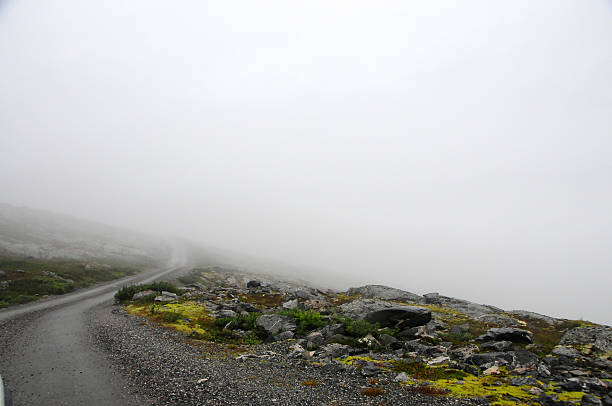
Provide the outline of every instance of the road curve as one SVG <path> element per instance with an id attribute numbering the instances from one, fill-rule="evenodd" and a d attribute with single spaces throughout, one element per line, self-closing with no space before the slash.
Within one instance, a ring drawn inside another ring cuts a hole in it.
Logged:
<path id="1" fill-rule="evenodd" d="M 115 292 L 120 286 L 130 283 L 146 283 L 187 269 L 183 267 L 171 267 L 166 269 L 150 271 L 49 300 L 0 311 L 0 373 L 3 377 L 7 388 L 12 392 L 14 406 L 37 405 L 110 405 L 143 405 L 143 400 L 135 398 L 126 388 L 127 384 L 113 369 L 107 359 L 90 344 L 87 313 L 94 307 L 110 302 Z"/>

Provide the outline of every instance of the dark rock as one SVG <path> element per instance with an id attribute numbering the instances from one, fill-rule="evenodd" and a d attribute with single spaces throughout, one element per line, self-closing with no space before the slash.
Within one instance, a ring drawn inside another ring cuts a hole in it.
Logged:
<path id="1" fill-rule="evenodd" d="M 601 398 L 602 402 L 603 406 L 612 406 L 612 396 L 608 395 L 604 396 Z"/>
<path id="2" fill-rule="evenodd" d="M 284 331 L 280 333 L 275 335 L 273 338 L 274 338 L 274 341 L 282 341 L 291 339 L 294 337 L 294 333 L 291 331 Z"/>
<path id="3" fill-rule="evenodd" d="M 295 291 L 295 296 L 301 299 L 307 300 L 312 298 L 314 296 L 309 292 L 305 290 L 301 289 Z"/>
<path id="4" fill-rule="evenodd" d="M 512 354 L 508 352 L 492 352 L 490 353 L 474 354 L 470 356 L 466 359 L 466 362 L 480 367 L 490 364 L 497 363 L 501 365 L 513 363 L 514 359 Z"/>
<path id="5" fill-rule="evenodd" d="M 509 384 L 513 386 L 520 386 L 525 385 L 534 386 L 538 385 L 538 383 L 536 379 L 532 377 L 515 377 L 510 380 Z"/>
<path id="6" fill-rule="evenodd" d="M 427 308 L 412 306 L 399 306 L 375 311 L 368 313 L 364 316 L 364 320 L 371 323 L 377 323 L 382 327 L 400 328 L 421 326 L 427 323 L 431 320 L 431 311 Z"/>
<path id="7" fill-rule="evenodd" d="M 373 365 L 368 365 L 364 367 L 363 367 L 361 371 L 362 375 L 370 377 L 373 376 L 377 375 L 381 372 L 381 368 L 379 366 Z"/>
<path id="8" fill-rule="evenodd" d="M 345 334 L 345 328 L 343 324 L 330 324 L 325 326 L 319 330 L 324 336 L 328 338 L 334 335 L 343 334 Z"/>
<path id="9" fill-rule="evenodd" d="M 386 334 L 380 334 L 378 338 L 378 340 L 381 344 L 385 346 L 389 346 L 394 343 L 398 341 L 396 338 L 390 335 Z"/>
<path id="10" fill-rule="evenodd" d="M 582 386 L 578 381 L 574 380 L 569 380 L 569 381 L 562 383 L 561 386 L 564 390 L 569 391 L 580 391 L 582 390 Z"/>
<path id="11" fill-rule="evenodd" d="M 516 328 L 507 327 L 505 328 L 493 328 L 489 329 L 486 333 L 476 338 L 481 341 L 510 341 L 514 343 L 524 343 L 529 344 L 533 342 L 533 334 L 529 331 Z"/>
<path id="12" fill-rule="evenodd" d="M 481 345 L 481 349 L 484 350 L 491 350 L 495 351 L 500 352 L 508 351 L 512 349 L 513 343 L 509 341 L 499 341 L 495 342 L 486 342 Z"/>
<path id="13" fill-rule="evenodd" d="M 448 353 L 450 358 L 454 360 L 464 361 L 465 360 L 472 355 L 478 352 L 478 345 L 470 344 L 465 346 L 459 347 L 452 350 Z"/>
<path id="14" fill-rule="evenodd" d="M 350 348 L 349 346 L 336 343 L 331 343 L 333 344 L 328 344 L 320 348 L 320 353 L 321 357 L 326 358 L 336 358 L 344 356 L 349 354 Z"/>
<path id="15" fill-rule="evenodd" d="M 257 280 L 251 280 L 247 282 L 247 288 L 256 288 L 262 286 L 261 281 Z"/>
<path id="16" fill-rule="evenodd" d="M 539 360 L 539 359 L 536 355 L 528 351 L 520 349 L 522 350 L 516 350 L 507 353 L 512 355 L 514 359 L 512 363 L 512 368 L 524 368 L 530 370 L 536 370 Z"/>
<path id="17" fill-rule="evenodd" d="M 306 336 L 307 343 L 306 346 L 308 350 L 312 350 L 317 348 L 323 344 L 325 343 L 325 339 L 324 335 L 320 332 L 314 331 L 316 332 L 312 332 Z"/>
<path id="18" fill-rule="evenodd" d="M 589 394 L 584 394 L 581 401 L 581 406 L 602 406 L 602 404 L 601 400 L 594 396 Z"/>
<path id="19" fill-rule="evenodd" d="M 458 335 L 467 334 L 469 331 L 469 325 L 470 324 L 466 323 L 464 324 L 452 325 L 449 331 L 450 334 Z"/>

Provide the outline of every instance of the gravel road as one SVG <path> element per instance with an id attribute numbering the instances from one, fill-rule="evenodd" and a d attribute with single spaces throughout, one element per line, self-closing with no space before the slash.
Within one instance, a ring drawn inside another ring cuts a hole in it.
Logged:
<path id="1" fill-rule="evenodd" d="M 117 372 L 106 356 L 92 345 L 88 329 L 88 311 L 105 303 L 110 304 L 115 291 L 123 284 L 157 279 L 167 274 L 179 272 L 182 268 L 169 268 L 164 270 L 154 270 L 59 297 L 18 307 L 0 311 L 0 372 L 13 396 L 14 406 L 29 405 L 124 405 L 128 406 L 143 404 L 143 399 L 126 389 L 127 383 L 122 375 Z"/>

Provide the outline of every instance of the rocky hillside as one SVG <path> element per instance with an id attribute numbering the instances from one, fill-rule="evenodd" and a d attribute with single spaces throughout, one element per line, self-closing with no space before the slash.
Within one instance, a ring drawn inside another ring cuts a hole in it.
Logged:
<path id="1" fill-rule="evenodd" d="M 84 260 L 95 259 L 107 259 L 143 263 L 150 263 L 157 262 L 168 257 L 170 248 L 164 241 L 129 231 L 44 211 L 12 206 L 7 204 L 0 203 L 0 253 L 13 254 L 43 259 L 62 258 L 68 258 Z"/>
<path id="2" fill-rule="evenodd" d="M 207 351 L 196 361 L 189 356 L 176 365 L 199 363 L 223 363 L 238 381 L 239 374 L 255 373 L 265 363 L 267 369 L 275 364 L 313 377 L 301 381 L 302 390 L 270 388 L 271 376 L 262 385 L 275 393 L 280 405 L 303 402 L 305 388 L 312 388 L 314 398 L 321 404 L 369 404 L 375 400 L 379 404 L 456 404 L 460 403 L 508 405 L 612 405 L 612 328 L 580 320 L 564 320 L 525 311 L 510 311 L 432 293 L 422 296 L 389 287 L 370 285 L 339 292 L 316 289 L 304 285 L 217 267 L 195 269 L 180 281 L 185 285 L 181 289 L 158 285 L 125 288 L 116 296 L 125 306 L 123 312 L 152 325 L 165 326 L 189 338 L 190 345 L 217 343 L 214 351 Z M 193 383 L 172 381 L 173 401 L 185 404 L 215 404 L 218 395 Z M 146 374 L 147 380 L 156 381 L 158 366 L 148 366 L 151 357 L 138 358 L 138 350 L 129 349 L 123 362 L 138 362 L 139 373 Z M 225 403 L 234 396 L 240 385 L 223 394 Z M 115 350 L 124 345 L 107 334 Z M 189 393 L 188 399 L 176 394 Z"/>

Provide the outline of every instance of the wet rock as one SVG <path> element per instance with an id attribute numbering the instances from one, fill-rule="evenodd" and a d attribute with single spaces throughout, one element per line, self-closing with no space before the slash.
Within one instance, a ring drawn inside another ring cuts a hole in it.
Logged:
<path id="1" fill-rule="evenodd" d="M 352 288 L 347 291 L 348 295 L 360 295 L 364 298 L 380 299 L 385 300 L 397 300 L 409 302 L 414 302 L 418 303 L 423 301 L 422 297 L 416 294 L 398 289 L 382 285 L 367 285 L 362 287 Z"/>
<path id="2" fill-rule="evenodd" d="M 489 329 L 486 333 L 476 338 L 480 341 L 509 341 L 515 343 L 524 343 L 528 344 L 533 343 L 533 334 L 529 331 L 516 328 L 507 327 L 505 328 L 493 328 Z"/>
<path id="3" fill-rule="evenodd" d="M 135 293 L 132 297 L 132 300 L 138 300 L 148 296 L 158 293 L 152 290 L 148 289 L 143 291 Z"/>
<path id="4" fill-rule="evenodd" d="M 431 311 L 427 308 L 412 306 L 399 306 L 375 311 L 367 313 L 363 318 L 366 321 L 370 323 L 377 323 L 382 327 L 401 328 L 421 326 L 427 323 L 431 320 Z"/>
<path id="5" fill-rule="evenodd" d="M 296 329 L 296 325 L 292 322 L 289 316 L 274 314 L 267 314 L 259 317 L 256 321 L 256 325 L 262 328 L 271 335 L 275 335 L 281 332 L 286 331 L 293 331 Z"/>

